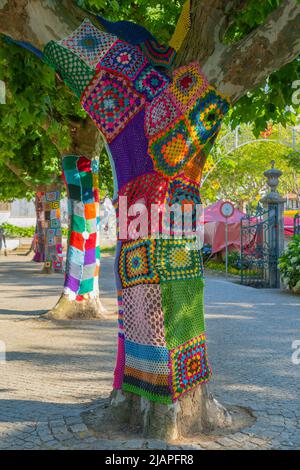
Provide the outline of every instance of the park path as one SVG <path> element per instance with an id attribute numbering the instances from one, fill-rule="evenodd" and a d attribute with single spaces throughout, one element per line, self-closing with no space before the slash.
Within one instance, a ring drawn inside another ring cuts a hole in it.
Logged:
<path id="1" fill-rule="evenodd" d="M 31 262 L 28 257 L 0 257 L 0 340 L 6 344 L 6 362 L 0 363 L 0 449 L 61 449 L 65 448 L 78 449 L 105 449 L 168 448 L 166 443 L 140 439 L 130 440 L 99 440 L 85 427 L 80 415 L 81 411 L 92 410 L 108 397 L 111 387 L 117 329 L 116 322 L 113 277 L 113 257 L 105 256 L 102 261 L 101 296 L 106 312 L 106 321 L 72 322 L 57 324 L 39 319 L 38 315 L 54 305 L 61 291 L 62 275 L 40 275 L 41 266 Z M 214 374 L 210 389 L 221 402 L 250 407 L 256 419 L 255 425 L 237 433 L 213 439 L 201 439 L 193 448 L 300 448 L 300 365 L 292 364 L 292 342 L 300 339 L 300 298 L 281 291 L 249 288 L 215 276 L 207 276 L 205 296 L 209 355 Z"/>

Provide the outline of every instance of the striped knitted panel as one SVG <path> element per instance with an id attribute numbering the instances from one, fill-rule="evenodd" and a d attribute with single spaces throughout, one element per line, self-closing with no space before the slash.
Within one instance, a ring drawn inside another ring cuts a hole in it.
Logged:
<path id="1" fill-rule="evenodd" d="M 98 160 L 90 160 L 83 156 L 68 155 L 63 158 L 63 168 L 69 201 L 69 240 L 67 256 L 64 292 L 71 300 L 81 300 L 96 297 L 99 291 L 98 280 L 100 261 L 99 230 L 99 201 L 98 178 Z"/>
<path id="2" fill-rule="evenodd" d="M 164 347 L 145 345 L 125 340 L 125 369 L 124 380 L 122 388 L 125 391 L 129 391 L 156 401 L 162 403 L 171 403 L 172 399 L 169 384 L 169 353 L 168 349 Z"/>
<path id="3" fill-rule="evenodd" d="M 122 297 L 122 291 L 118 291 L 118 325 L 119 329 L 118 336 L 118 341 L 117 352 L 116 363 L 114 371 L 114 375 L 113 388 L 116 389 L 121 389 L 124 377 L 125 361 L 125 348 L 124 325 L 124 311 Z"/>

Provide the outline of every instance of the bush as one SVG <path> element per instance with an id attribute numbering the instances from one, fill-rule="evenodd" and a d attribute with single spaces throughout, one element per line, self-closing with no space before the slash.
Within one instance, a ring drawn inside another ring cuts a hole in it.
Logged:
<path id="1" fill-rule="evenodd" d="M 35 227 L 31 226 L 32 227 L 19 227 L 14 225 L 8 224 L 3 224 L 2 227 L 4 229 L 4 233 L 7 238 L 33 238 L 35 231 Z M 69 236 L 68 235 L 68 229 L 66 228 L 62 228 L 62 235 L 65 237 Z"/>
<path id="2" fill-rule="evenodd" d="M 32 238 L 34 235 L 35 231 L 35 227 L 20 227 L 9 224 L 3 224 L 2 226 L 4 230 L 6 237 L 15 238 Z"/>
<path id="3" fill-rule="evenodd" d="M 202 248 L 202 254 L 203 260 L 204 262 L 208 260 L 211 256 L 212 252 L 212 248 L 210 244 L 204 244 Z"/>
<path id="4" fill-rule="evenodd" d="M 290 243 L 289 243 L 287 248 L 283 254 L 279 259 L 278 267 L 279 267 L 281 274 L 281 278 L 284 284 L 291 290 L 295 293 L 300 294 L 300 235 L 296 235 Z"/>
<path id="5" fill-rule="evenodd" d="M 232 251 L 228 253 L 228 265 L 233 268 L 240 269 L 241 262 L 240 257 L 240 253 L 236 251 Z"/>
<path id="6" fill-rule="evenodd" d="M 215 260 L 209 260 L 205 265 L 205 269 L 209 269 L 221 272 L 225 272 L 226 270 L 226 268 L 225 263 L 221 263 Z M 240 271 L 236 268 L 229 266 L 228 267 L 228 272 L 229 274 L 238 275 L 240 274 Z"/>

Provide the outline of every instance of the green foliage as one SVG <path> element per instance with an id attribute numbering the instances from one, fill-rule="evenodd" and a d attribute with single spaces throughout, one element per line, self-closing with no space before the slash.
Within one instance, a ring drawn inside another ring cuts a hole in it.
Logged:
<path id="1" fill-rule="evenodd" d="M 20 227 L 5 223 L 7 224 L 2 224 L 2 227 L 7 238 L 30 238 L 34 236 L 35 231 L 35 227 L 31 226 L 32 227 Z M 69 236 L 68 235 L 68 229 L 64 227 L 62 227 L 62 235 L 65 237 Z"/>
<path id="2" fill-rule="evenodd" d="M 20 227 L 9 224 L 3 224 L 2 227 L 7 238 L 30 238 L 34 236 L 35 231 L 35 227 Z"/>
<path id="3" fill-rule="evenodd" d="M 85 8 L 94 13 L 97 13 L 111 21 L 127 20 L 135 22 L 144 26 L 155 36 L 164 43 L 168 43 L 173 31 L 185 0 L 169 0 L 166 2 L 160 2 L 156 0 L 79 0 L 80 6 Z"/>
<path id="4" fill-rule="evenodd" d="M 99 175 L 100 198 L 103 199 L 106 195 L 110 198 L 113 198 L 114 188 L 111 165 L 110 164 L 109 158 L 105 149 L 103 149 L 100 156 Z"/>
<path id="5" fill-rule="evenodd" d="M 27 185 L 35 186 L 50 183 L 61 175 L 61 169 L 60 153 L 67 149 L 71 142 L 71 127 L 70 120 L 78 121 L 85 115 L 74 97 L 62 83 L 58 82 L 53 72 L 38 59 L 29 52 L 15 45 L 0 40 L 0 79 L 6 83 L 6 104 L 0 105 L 0 140 L 1 144 L 0 161 L 10 161 L 21 170 Z M 5 189 L 1 188 L 1 193 L 5 193 L 5 199 L 10 195 L 12 199 L 17 192 L 24 189 L 24 182 L 14 175 L 14 185 L 6 185 Z M 5 179 L 1 179 L 2 185 L 5 184 Z M 11 183 L 9 176 L 6 182 Z"/>
<path id="6" fill-rule="evenodd" d="M 283 194 L 290 192 L 296 193 L 300 192 L 300 173 L 299 154 L 291 153 L 291 149 L 283 145 L 272 142 L 251 143 L 240 148 L 228 155 L 224 147 L 220 144 L 218 147 L 218 140 L 215 148 L 209 157 L 204 173 L 205 181 L 202 186 L 201 191 L 203 200 L 209 202 L 213 202 L 219 199 L 228 199 L 237 205 L 243 203 L 250 205 L 254 207 L 261 198 L 266 188 L 266 179 L 263 174 L 270 166 L 271 160 L 275 160 L 277 168 L 283 171 L 283 175 L 280 179 L 279 191 Z M 253 140 L 254 137 L 249 126 L 241 126 L 241 135 L 246 135 L 245 140 Z M 274 126 L 270 138 L 274 139 L 278 139 L 278 127 Z M 228 126 L 224 126 L 222 132 L 222 136 L 231 130 Z M 281 132 L 283 140 L 289 138 L 283 128 Z"/>
<path id="7" fill-rule="evenodd" d="M 238 101 L 229 113 L 228 118 L 233 128 L 242 123 L 253 123 L 253 130 L 256 136 L 266 129 L 268 122 L 272 121 L 273 124 L 292 125 L 296 124 L 297 115 L 300 113 L 300 106 L 293 102 L 293 95 L 295 91 L 293 84 L 300 77 L 300 60 L 296 59 L 268 77 L 265 83 L 260 87 L 253 91 L 248 93 Z"/>
<path id="8" fill-rule="evenodd" d="M 16 198 L 25 198 L 30 201 L 34 196 L 34 192 L 24 184 L 22 180 L 15 181 L 18 180 L 14 173 L 7 168 L 5 164 L 3 164 L 0 159 L 0 201 L 9 202 Z"/>
<path id="9" fill-rule="evenodd" d="M 205 269 L 208 269 L 221 272 L 223 273 L 226 272 L 226 268 L 225 263 L 222 263 L 215 260 L 210 260 L 205 263 Z M 228 267 L 228 273 L 235 275 L 239 275 L 240 274 L 240 270 L 236 268 L 229 266 Z"/>
<path id="10" fill-rule="evenodd" d="M 234 20 L 227 31 L 225 37 L 225 42 L 230 43 L 236 42 L 241 39 L 252 31 L 258 26 L 264 23 L 268 15 L 278 7 L 282 2 L 282 0 L 263 0 L 259 1 L 255 0 L 249 0 L 247 4 L 243 10 L 237 13 Z"/>
<path id="11" fill-rule="evenodd" d="M 293 102 L 292 97 L 295 90 L 292 86 L 295 81 L 299 79 L 300 71 L 300 60 L 298 58 L 275 72 L 259 87 L 240 99 L 228 115 L 233 128 L 241 123 L 253 123 L 256 136 L 267 127 L 266 125 L 271 119 L 273 123 L 277 123 L 294 125 L 296 121 L 296 117 L 300 110 L 300 106 Z M 226 43 L 235 43 L 240 40 L 266 21 L 268 15 L 274 11 L 282 2 L 282 0 L 250 0 L 242 11 L 237 13 L 226 34 L 224 39 Z"/>
<path id="12" fill-rule="evenodd" d="M 240 263 L 241 261 L 241 257 L 240 252 L 236 251 L 232 251 L 228 253 L 228 265 L 239 270 L 241 265 Z"/>
<path id="13" fill-rule="evenodd" d="M 287 287 L 295 293 L 300 294 L 300 235 L 296 235 L 293 240 L 289 243 L 287 248 L 279 260 L 278 264 L 281 274 L 282 280 Z"/>

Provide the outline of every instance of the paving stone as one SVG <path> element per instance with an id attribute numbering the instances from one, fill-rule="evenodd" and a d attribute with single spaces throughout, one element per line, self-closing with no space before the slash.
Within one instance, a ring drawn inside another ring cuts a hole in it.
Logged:
<path id="1" fill-rule="evenodd" d="M 58 326 L 46 321 L 37 321 L 36 312 L 49 310 L 56 302 L 61 292 L 63 276 L 55 275 L 50 277 L 41 275 L 39 266 L 29 260 L 9 256 L 0 263 L 0 276 L 6 279 L 5 290 L 1 292 L 1 340 L 5 341 L 12 359 L 8 364 L 1 365 L 1 380 L 7 384 L 7 389 L 1 390 L 0 411 L 0 449 L 105 449 L 112 450 L 141 448 L 144 444 L 142 439 L 122 439 L 111 440 L 95 438 L 82 421 L 81 413 L 105 405 L 110 392 L 115 356 L 117 324 L 113 316 L 106 322 L 83 322 L 70 326 Z M 257 448 L 300 449 L 300 399 L 298 387 L 300 382 L 300 368 L 288 363 L 288 356 L 299 322 L 300 301 L 298 297 L 275 290 L 247 288 L 220 277 L 207 275 L 205 298 L 206 304 L 209 354 L 212 367 L 216 372 L 210 384 L 211 390 L 221 403 L 229 403 L 252 408 L 257 421 L 242 432 L 217 438 L 213 443 L 205 439 L 189 443 L 189 447 L 199 446 L 206 449 Z M 103 258 L 102 269 L 103 280 L 100 284 L 103 292 L 103 302 L 110 302 L 114 287 L 112 258 Z M 163 441 L 148 440 L 148 449 L 182 449 L 183 445 L 169 445 Z M 280 330 L 280 345 L 277 337 Z"/>
<path id="2" fill-rule="evenodd" d="M 126 442 L 126 449 L 142 449 L 145 444 L 145 439 L 133 439 Z"/>
<path id="3" fill-rule="evenodd" d="M 188 445 L 182 445 L 182 449 L 185 450 L 203 450 L 201 446 L 197 444 L 190 444 Z"/>
<path id="4" fill-rule="evenodd" d="M 150 439 L 152 440 L 148 440 L 146 444 L 148 449 L 150 449 L 165 450 L 167 447 L 167 445 L 165 441 L 154 439 Z"/>

